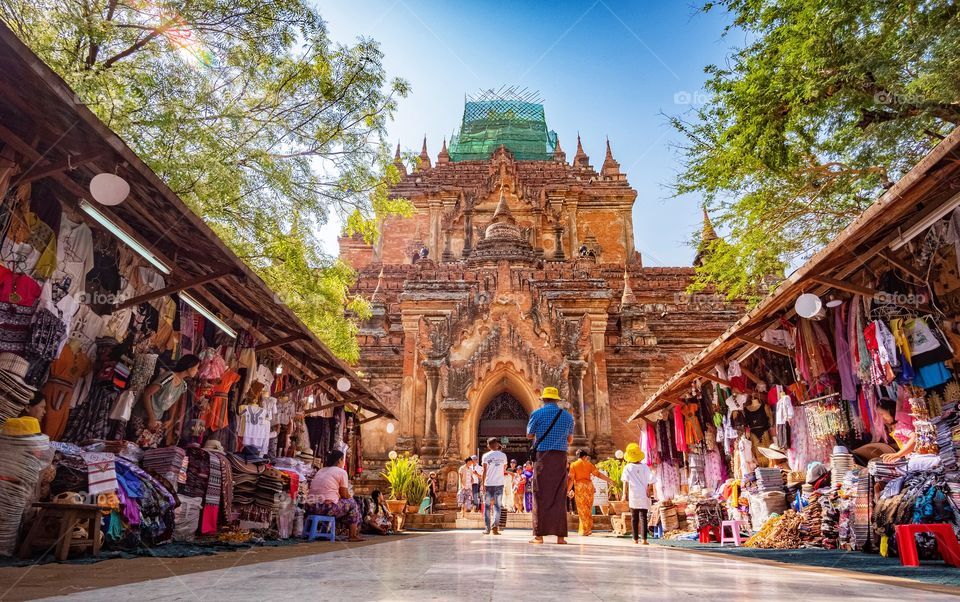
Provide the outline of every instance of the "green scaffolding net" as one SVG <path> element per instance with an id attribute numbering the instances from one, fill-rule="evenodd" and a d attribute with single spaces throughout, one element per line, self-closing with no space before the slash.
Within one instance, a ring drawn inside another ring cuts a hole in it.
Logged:
<path id="1" fill-rule="evenodd" d="M 452 136 L 448 151 L 452 162 L 489 159 L 494 150 L 503 145 L 512 152 L 517 160 L 548 160 L 552 158 L 557 144 L 557 134 L 547 129 L 543 105 L 538 102 L 525 101 L 510 93 L 488 92 L 480 98 L 466 100 L 460 131 Z"/>

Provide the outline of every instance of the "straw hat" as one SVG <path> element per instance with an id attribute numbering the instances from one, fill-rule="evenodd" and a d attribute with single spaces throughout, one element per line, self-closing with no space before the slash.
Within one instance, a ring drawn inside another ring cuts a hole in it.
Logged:
<path id="1" fill-rule="evenodd" d="M 35 417 L 25 416 L 26 417 L 12 418 L 7 419 L 0 428 L 0 434 L 7 436 L 19 437 L 24 436 L 31 436 L 41 434 L 39 422 Z"/>
<path id="2" fill-rule="evenodd" d="M 642 451 L 637 443 L 629 443 L 626 448 L 624 454 L 624 459 L 629 463 L 640 462 L 644 460 L 645 456 L 644 452 Z"/>
<path id="3" fill-rule="evenodd" d="M 29 368 L 29 363 L 25 358 L 10 352 L 2 352 L 0 355 L 0 371 L 5 371 L 10 376 L 14 377 L 24 386 L 29 386 L 22 380 L 26 375 Z"/>
<path id="4" fill-rule="evenodd" d="M 806 479 L 806 473 L 802 471 L 790 471 L 787 476 L 786 484 L 788 487 L 805 484 Z"/>
<path id="5" fill-rule="evenodd" d="M 213 439 L 209 439 L 203 444 L 203 449 L 215 451 L 223 453 L 224 449 L 222 444 L 219 440 Z"/>
<path id="6" fill-rule="evenodd" d="M 541 399 L 560 400 L 559 392 L 556 387 L 545 387 L 540 395 Z"/>
<path id="7" fill-rule="evenodd" d="M 758 447 L 758 451 L 766 457 L 773 460 L 783 460 L 787 459 L 787 450 L 775 443 L 768 447 Z"/>
<path id="8" fill-rule="evenodd" d="M 877 442 L 866 444 L 857 448 L 852 451 L 853 455 L 857 456 L 863 460 L 868 461 L 886 454 L 894 453 L 895 451 L 890 445 Z"/>

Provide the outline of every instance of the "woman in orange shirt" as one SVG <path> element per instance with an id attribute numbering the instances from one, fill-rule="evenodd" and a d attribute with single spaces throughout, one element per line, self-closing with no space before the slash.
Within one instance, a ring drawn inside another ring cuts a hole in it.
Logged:
<path id="1" fill-rule="evenodd" d="M 578 535 L 587 536 L 592 535 L 593 519 L 592 511 L 595 489 L 591 477 L 595 476 L 612 484 L 613 480 L 601 472 L 592 464 L 589 451 L 582 449 L 577 451 L 577 459 L 570 465 L 569 480 L 570 495 L 575 499 L 579 520 Z"/>

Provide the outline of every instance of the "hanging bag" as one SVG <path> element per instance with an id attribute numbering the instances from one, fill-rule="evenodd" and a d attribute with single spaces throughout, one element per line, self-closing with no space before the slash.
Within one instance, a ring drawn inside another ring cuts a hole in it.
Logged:
<path id="1" fill-rule="evenodd" d="M 558 411 L 542 437 L 536 437 L 528 453 L 528 461 L 535 462 L 536 455 L 538 446 L 551 432 L 556 423 L 563 412 L 563 409 L 558 407 Z"/>

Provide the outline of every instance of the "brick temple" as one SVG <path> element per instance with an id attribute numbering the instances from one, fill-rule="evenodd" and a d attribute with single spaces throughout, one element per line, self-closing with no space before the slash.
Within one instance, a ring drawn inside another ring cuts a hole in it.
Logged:
<path id="1" fill-rule="evenodd" d="M 360 328 L 361 359 L 358 370 L 400 419 L 390 434 L 380 420 L 364 426 L 366 462 L 379 465 L 391 450 L 418 452 L 432 466 L 450 464 L 485 447 L 486 436 L 507 437 L 507 452 L 520 456 L 528 446 L 524 431 L 529 413 L 539 406 L 538 393 L 545 386 L 558 386 L 566 406 L 576 417 L 576 445 L 590 447 L 601 459 L 637 439 L 637 427 L 624 422 L 644 398 L 742 313 L 742 306 L 719 303 L 691 303 L 684 293 L 693 276 L 693 267 L 646 267 L 635 247 L 632 215 L 637 194 L 615 160 L 609 142 L 599 172 L 592 165 L 578 140 L 570 163 L 555 134 L 547 129 L 542 105 L 489 95 L 467 103 L 459 133 L 431 161 L 425 140 L 418 160 L 408 168 L 397 153 L 395 161 L 403 176 L 390 195 L 407 199 L 416 207 L 414 217 L 385 220 L 377 243 L 370 245 L 357 238 L 340 238 L 341 257 L 359 272 L 356 292 L 372 302 L 372 315 Z M 705 236 L 715 236 L 705 218 Z"/>

